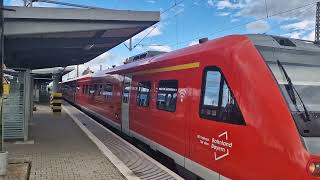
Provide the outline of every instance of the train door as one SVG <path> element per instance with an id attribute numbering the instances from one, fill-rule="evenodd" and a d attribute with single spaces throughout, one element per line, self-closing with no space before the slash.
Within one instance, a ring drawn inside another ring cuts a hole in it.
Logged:
<path id="1" fill-rule="evenodd" d="M 76 103 L 76 99 L 78 88 L 77 82 L 75 81 L 74 82 L 73 98 L 73 101 L 71 102 Z"/>
<path id="2" fill-rule="evenodd" d="M 191 168 L 198 167 L 200 163 L 202 171 L 196 172 L 198 174 L 205 179 L 218 179 L 222 177 L 219 173 L 226 174 L 220 171 L 222 169 L 228 169 L 232 164 L 236 164 L 242 160 L 234 161 L 238 158 L 242 159 L 238 150 L 241 144 L 238 138 L 242 136 L 241 131 L 245 124 L 241 112 L 225 77 L 223 73 L 219 67 L 209 66 L 202 71 L 202 82 L 200 79 L 201 84 L 197 84 L 201 88 L 200 98 L 192 106 L 196 111 L 193 115 L 191 122 L 190 155 L 192 160 L 185 164 Z M 201 168 L 197 168 L 196 171 L 197 171 Z"/>
<path id="3" fill-rule="evenodd" d="M 129 121 L 129 108 L 130 94 L 131 86 L 132 76 L 125 75 L 123 81 L 123 88 L 121 108 L 121 131 L 130 136 Z"/>

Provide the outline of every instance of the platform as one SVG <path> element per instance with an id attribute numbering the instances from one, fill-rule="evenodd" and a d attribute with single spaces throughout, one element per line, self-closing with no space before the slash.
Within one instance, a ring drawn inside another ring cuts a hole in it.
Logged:
<path id="1" fill-rule="evenodd" d="M 158 180 L 172 180 L 176 179 L 179 180 L 183 179 L 175 173 L 161 164 L 144 153 L 131 144 L 126 141 L 85 114 L 74 107 L 64 102 L 63 107 L 64 111 L 68 113 L 73 119 L 88 135 L 100 148 L 109 158 L 110 160 L 114 162 L 123 174 L 125 176 L 129 179 Z"/>
<path id="2" fill-rule="evenodd" d="M 31 162 L 30 180 L 73 179 L 97 179 L 101 180 L 106 179 L 127 179 L 131 180 L 146 179 L 182 179 L 182 178 L 129 143 L 103 126 L 98 123 L 82 112 L 69 104 L 64 103 L 62 112 L 57 114 L 52 113 L 48 105 L 37 105 L 38 110 L 34 113 L 34 117 L 30 125 L 30 141 L 24 142 L 6 142 L 5 147 L 9 152 L 9 161 L 20 161 Z"/>
<path id="3" fill-rule="evenodd" d="M 54 115 L 48 105 L 37 105 L 38 110 L 34 112 L 34 117 L 29 126 L 30 141 L 18 143 L 14 142 L 6 143 L 5 148 L 9 153 L 9 161 L 26 161 L 31 162 L 30 180 L 48 180 L 57 179 L 62 180 L 67 179 L 86 180 L 91 179 L 95 180 L 110 179 L 110 180 L 125 179 L 125 178 L 120 172 L 86 135 L 73 121 L 65 112 Z"/>

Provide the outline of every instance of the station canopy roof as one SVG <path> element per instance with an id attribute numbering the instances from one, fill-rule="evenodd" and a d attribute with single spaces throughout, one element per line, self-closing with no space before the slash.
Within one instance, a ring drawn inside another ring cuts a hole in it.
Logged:
<path id="1" fill-rule="evenodd" d="M 65 67 L 71 65 L 82 64 L 91 60 L 144 30 L 156 23 L 160 20 L 160 13 L 149 11 L 131 11 L 121 10 L 99 9 L 60 8 L 19 7 L 11 7 L 5 7 L 11 11 L 4 11 L 5 59 L 5 63 L 8 68 L 22 68 L 37 69 L 55 67 Z"/>

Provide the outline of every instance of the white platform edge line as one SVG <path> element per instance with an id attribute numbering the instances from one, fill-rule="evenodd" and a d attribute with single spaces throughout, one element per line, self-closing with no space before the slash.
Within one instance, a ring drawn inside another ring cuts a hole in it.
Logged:
<path id="1" fill-rule="evenodd" d="M 126 179 L 131 180 L 140 180 L 140 178 L 135 175 L 127 166 L 110 151 L 101 141 L 84 126 L 67 108 L 64 108 L 64 110 L 73 120 L 80 128 L 89 138 L 92 142 L 93 141 L 100 150 L 114 165 Z"/>
<path id="2" fill-rule="evenodd" d="M 133 149 L 142 155 L 147 159 L 163 170 L 167 172 L 169 174 L 174 178 L 178 180 L 183 180 L 185 179 L 181 177 L 174 172 L 169 169 L 163 165 L 146 154 L 136 147 L 125 140 L 121 138 L 121 137 L 114 133 L 113 132 L 102 125 L 94 120 L 90 117 L 81 111 L 77 109 L 80 113 L 84 115 L 98 125 L 113 135 L 121 141 L 132 148 Z"/>

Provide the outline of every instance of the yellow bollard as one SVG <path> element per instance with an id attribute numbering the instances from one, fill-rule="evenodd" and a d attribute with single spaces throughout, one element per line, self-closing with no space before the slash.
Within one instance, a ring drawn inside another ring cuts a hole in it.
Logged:
<path id="1" fill-rule="evenodd" d="M 54 112 L 61 112 L 62 97 L 62 93 L 52 93 L 51 96 L 50 100 L 51 108 L 53 111 Z"/>

